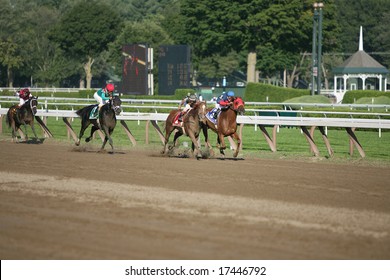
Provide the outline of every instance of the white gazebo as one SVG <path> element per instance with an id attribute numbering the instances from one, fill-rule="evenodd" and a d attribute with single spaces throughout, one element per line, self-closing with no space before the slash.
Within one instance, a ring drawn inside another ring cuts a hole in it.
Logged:
<path id="1" fill-rule="evenodd" d="M 381 91 L 386 91 L 387 77 L 390 71 L 369 55 L 363 50 L 363 34 L 362 27 L 360 27 L 359 50 L 346 60 L 344 63 L 337 67 L 333 68 L 334 78 L 334 93 L 337 98 L 337 102 L 341 101 L 344 95 L 347 90 L 355 90 L 359 89 L 364 90 L 369 89 L 373 89 Z M 379 83 L 367 83 L 368 79 L 376 79 Z"/>

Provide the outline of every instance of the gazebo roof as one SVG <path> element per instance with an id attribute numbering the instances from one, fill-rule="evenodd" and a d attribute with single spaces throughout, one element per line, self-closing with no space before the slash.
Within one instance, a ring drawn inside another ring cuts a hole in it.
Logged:
<path id="1" fill-rule="evenodd" d="M 363 34 L 362 27 L 360 27 L 359 50 L 350 57 L 339 66 L 333 68 L 333 73 L 336 74 L 388 74 L 389 70 L 382 65 L 369 55 L 363 50 Z"/>
<path id="2" fill-rule="evenodd" d="M 359 50 L 346 60 L 344 63 L 337 67 L 333 68 L 333 73 L 338 74 L 377 74 L 388 74 L 389 70 L 387 69 L 373 58 L 364 51 L 363 50 Z"/>

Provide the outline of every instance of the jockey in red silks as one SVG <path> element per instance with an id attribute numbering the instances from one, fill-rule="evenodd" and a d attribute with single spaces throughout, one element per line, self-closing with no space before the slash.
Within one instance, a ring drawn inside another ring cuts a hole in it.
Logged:
<path id="1" fill-rule="evenodd" d="M 20 101 L 19 102 L 18 108 L 22 107 L 28 100 L 28 99 L 32 97 L 32 95 L 27 87 L 16 92 L 16 95 L 19 96 Z"/>

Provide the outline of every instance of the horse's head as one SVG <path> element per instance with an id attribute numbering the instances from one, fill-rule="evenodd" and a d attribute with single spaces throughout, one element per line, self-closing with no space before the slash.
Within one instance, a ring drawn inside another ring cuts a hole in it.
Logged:
<path id="1" fill-rule="evenodd" d="M 244 109 L 245 104 L 241 97 L 236 97 L 233 103 L 233 108 L 238 114 L 243 115 L 244 115 L 245 111 L 245 107 Z"/>
<path id="2" fill-rule="evenodd" d="M 122 103 L 121 99 L 117 96 L 113 96 L 113 97 L 110 101 L 110 105 L 111 107 L 114 111 L 116 115 L 119 115 L 120 114 L 122 110 L 121 109 L 121 103 Z"/>
<path id="3" fill-rule="evenodd" d="M 206 101 L 198 101 L 196 105 L 195 104 L 195 108 L 197 108 L 198 112 L 198 116 L 201 122 L 205 122 L 206 115 L 207 111 Z"/>
<path id="4" fill-rule="evenodd" d="M 37 96 L 33 96 L 29 99 L 30 107 L 31 111 L 34 116 L 35 116 L 36 112 L 37 114 L 38 97 Z"/>

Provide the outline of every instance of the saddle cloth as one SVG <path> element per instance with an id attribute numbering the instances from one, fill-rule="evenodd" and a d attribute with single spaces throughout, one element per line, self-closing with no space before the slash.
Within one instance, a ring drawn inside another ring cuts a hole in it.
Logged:
<path id="1" fill-rule="evenodd" d="M 98 105 L 95 105 L 92 109 L 90 113 L 89 119 L 98 119 L 99 115 Z"/>
<path id="2" fill-rule="evenodd" d="M 214 108 L 206 114 L 207 119 L 208 119 L 215 124 L 217 123 L 217 119 L 215 119 L 214 116 L 214 114 L 217 109 L 218 108 Z M 218 118 L 219 115 L 221 111 L 218 114 L 217 118 Z"/>
<path id="3" fill-rule="evenodd" d="M 178 112 L 175 116 L 173 120 L 173 121 L 172 125 L 174 126 L 178 126 L 182 127 L 183 125 L 183 120 L 179 121 L 180 112 Z M 182 116 L 182 120 L 184 117 L 188 112 L 187 112 Z"/>

